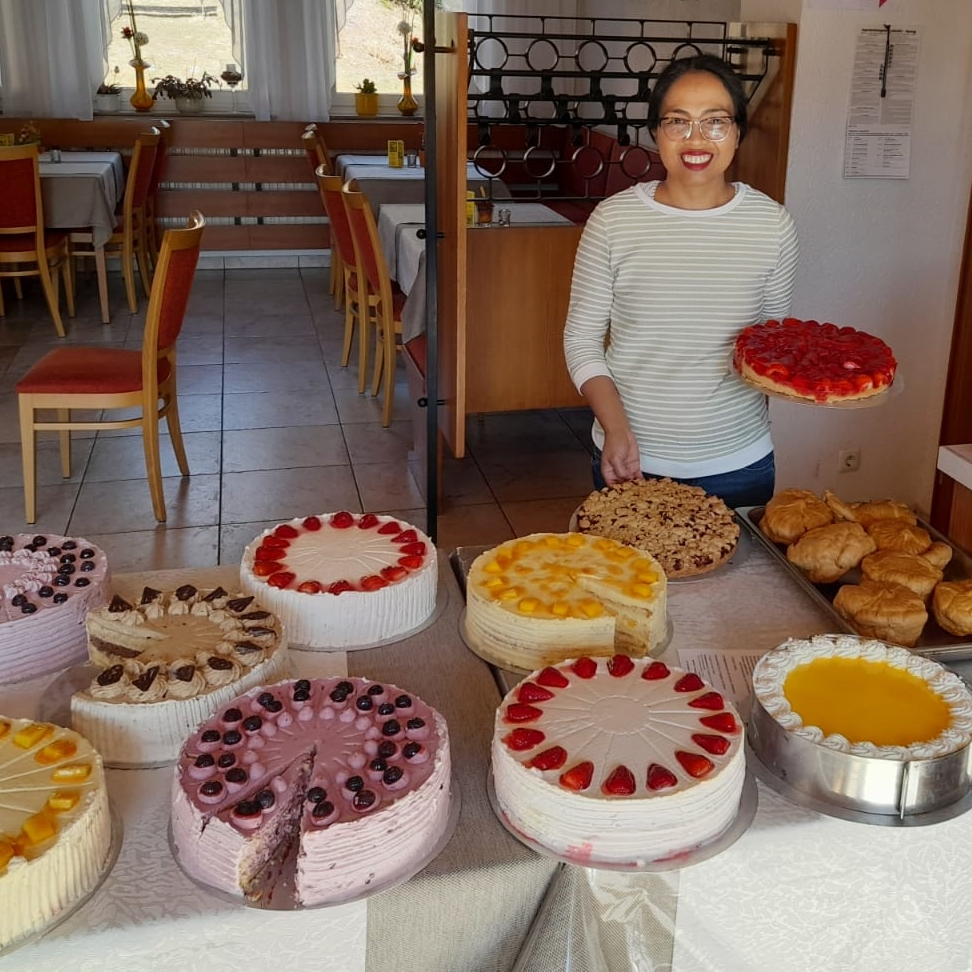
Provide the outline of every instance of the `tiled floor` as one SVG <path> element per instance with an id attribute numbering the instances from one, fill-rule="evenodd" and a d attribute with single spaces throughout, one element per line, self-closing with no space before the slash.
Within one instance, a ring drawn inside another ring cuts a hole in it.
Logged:
<path id="1" fill-rule="evenodd" d="M 326 269 L 198 270 L 180 343 L 180 410 L 192 476 L 180 478 L 167 438 L 161 447 L 168 522 L 158 525 L 152 513 L 139 432 L 132 430 L 73 437 L 71 479 L 62 479 L 54 435 L 39 441 L 37 524 L 25 524 L 15 383 L 31 364 L 59 341 L 35 280 L 25 281 L 22 302 L 5 281 L 6 319 L 0 319 L 0 532 L 52 532 L 84 536 L 105 548 L 115 572 L 238 563 L 244 545 L 266 526 L 295 516 L 341 509 L 390 513 L 425 527 L 425 502 L 406 462 L 413 438 L 401 365 L 396 392 L 396 419 L 388 429 L 381 428 L 378 399 L 357 393 L 356 371 L 340 368 L 339 353 L 343 319 L 326 295 Z M 461 461 L 446 457 L 437 538 L 440 548 L 490 543 L 537 531 L 565 531 L 571 513 L 590 490 L 589 415 L 584 409 L 490 415 L 469 420 L 469 455 Z M 69 342 L 140 346 L 145 299 L 137 316 L 129 315 L 119 275 L 110 275 L 112 324 L 101 324 L 93 278 L 79 279 L 77 317 L 66 321 Z"/>

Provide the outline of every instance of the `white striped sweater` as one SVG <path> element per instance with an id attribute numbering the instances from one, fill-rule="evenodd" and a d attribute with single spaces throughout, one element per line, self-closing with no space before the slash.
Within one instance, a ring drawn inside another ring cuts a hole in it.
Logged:
<path id="1" fill-rule="evenodd" d="M 655 181 L 632 187 L 602 201 L 589 217 L 576 254 L 564 343 L 567 367 L 578 390 L 590 378 L 604 374 L 614 379 L 640 451 L 643 471 L 661 475 L 699 477 L 739 469 L 765 456 L 772 449 L 766 398 L 742 383 L 731 371 L 730 357 L 736 334 L 750 324 L 788 314 L 799 249 L 794 223 L 785 208 L 759 191 L 738 182 L 733 200 L 718 208 L 701 211 L 676 209 L 654 201 Z M 603 446 L 603 432 L 596 420 L 592 432 L 595 445 Z"/>

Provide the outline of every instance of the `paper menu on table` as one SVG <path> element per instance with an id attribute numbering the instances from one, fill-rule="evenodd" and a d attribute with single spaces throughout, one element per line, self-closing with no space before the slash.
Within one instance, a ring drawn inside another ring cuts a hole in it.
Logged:
<path id="1" fill-rule="evenodd" d="M 694 672 L 724 695 L 732 699 L 744 721 L 748 721 L 751 704 L 753 668 L 763 652 L 725 652 L 713 651 L 700 648 L 687 648 L 678 650 L 679 665 L 686 670 Z"/>

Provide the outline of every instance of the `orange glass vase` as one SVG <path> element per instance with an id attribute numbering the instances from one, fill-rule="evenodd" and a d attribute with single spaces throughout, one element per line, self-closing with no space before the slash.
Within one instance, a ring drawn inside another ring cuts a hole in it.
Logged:
<path id="1" fill-rule="evenodd" d="M 136 80 L 135 93 L 130 97 L 130 102 L 137 112 L 146 112 L 151 111 L 154 105 L 154 98 L 147 90 L 145 82 L 145 69 L 150 66 L 140 61 L 131 61 L 131 66 L 135 69 L 136 75 Z"/>
<path id="2" fill-rule="evenodd" d="M 410 116 L 415 114 L 419 106 L 412 94 L 411 81 L 411 75 L 408 73 L 399 74 L 403 81 L 403 94 L 397 104 L 397 107 L 400 113 L 406 116 Z"/>

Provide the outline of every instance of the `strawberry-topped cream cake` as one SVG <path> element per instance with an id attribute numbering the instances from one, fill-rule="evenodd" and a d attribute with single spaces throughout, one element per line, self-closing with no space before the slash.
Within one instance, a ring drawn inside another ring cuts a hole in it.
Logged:
<path id="1" fill-rule="evenodd" d="M 617 655 L 610 658 L 581 657 L 536 671 L 508 693 L 497 711 L 492 746 L 492 771 L 497 807 L 510 829 L 564 859 L 580 864 L 637 867 L 678 858 L 722 836 L 734 824 L 746 775 L 742 721 L 732 704 L 695 674 L 671 667 L 661 661 Z"/>
<path id="2" fill-rule="evenodd" d="M 748 326 L 738 335 L 734 347 L 733 364 L 741 376 L 755 386 L 768 392 L 823 404 L 832 404 L 868 398 L 888 391 L 895 377 L 897 363 L 890 347 L 880 338 L 847 326 L 787 318 Z"/>
<path id="3" fill-rule="evenodd" d="M 410 524 L 388 516 L 342 511 L 298 518 L 276 525 L 252 541 L 244 551 L 240 571 L 242 587 L 282 620 L 290 644 L 314 648 L 352 648 L 385 642 L 415 630 L 427 621 L 435 610 L 438 576 L 436 549 L 429 537 Z"/>

